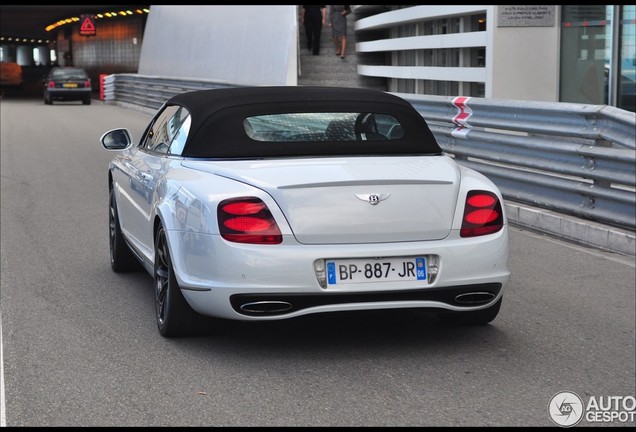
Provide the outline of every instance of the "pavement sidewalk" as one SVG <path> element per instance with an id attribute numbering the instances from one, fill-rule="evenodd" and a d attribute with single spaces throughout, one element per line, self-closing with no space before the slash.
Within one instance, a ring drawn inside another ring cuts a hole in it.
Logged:
<path id="1" fill-rule="evenodd" d="M 552 211 L 510 201 L 505 201 L 505 208 L 509 223 L 522 228 L 550 235 L 579 244 L 629 256 L 636 256 L 636 232 L 599 223 Z"/>

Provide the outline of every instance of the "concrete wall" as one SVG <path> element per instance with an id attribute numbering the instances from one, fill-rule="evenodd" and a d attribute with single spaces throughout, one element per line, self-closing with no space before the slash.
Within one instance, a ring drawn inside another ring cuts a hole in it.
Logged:
<path id="1" fill-rule="evenodd" d="M 559 74 L 560 38 L 559 16 L 555 13 L 553 25 L 543 26 L 498 26 L 496 16 L 488 22 L 493 23 L 491 48 L 486 54 L 496 60 L 488 64 L 492 66 L 492 77 L 490 77 L 491 91 L 487 96 L 491 98 L 542 101 L 551 102 L 559 100 Z M 555 11 L 561 9 L 555 7 Z"/>
<path id="2" fill-rule="evenodd" d="M 147 19 L 140 59 L 138 74 L 165 77 L 194 78 L 244 85 L 297 85 L 298 18 L 296 5 L 193 6 L 152 5 Z"/>

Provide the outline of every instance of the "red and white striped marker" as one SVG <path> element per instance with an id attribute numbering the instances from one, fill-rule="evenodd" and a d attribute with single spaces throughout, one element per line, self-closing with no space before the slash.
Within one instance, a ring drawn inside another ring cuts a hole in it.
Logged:
<path id="1" fill-rule="evenodd" d="M 458 109 L 458 113 L 452 118 L 453 123 L 457 125 L 458 127 L 454 129 L 451 133 L 452 136 L 460 138 L 466 138 L 466 135 L 471 127 L 468 123 L 468 119 L 472 116 L 473 113 L 471 108 L 467 106 L 467 102 L 472 98 L 468 97 L 459 96 L 452 100 L 452 104 Z"/>

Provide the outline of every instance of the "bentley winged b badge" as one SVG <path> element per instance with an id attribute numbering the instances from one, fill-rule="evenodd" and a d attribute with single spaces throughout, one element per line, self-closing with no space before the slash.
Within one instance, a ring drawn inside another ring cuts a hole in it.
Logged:
<path id="1" fill-rule="evenodd" d="M 376 205 L 380 202 L 389 198 L 391 194 L 387 193 L 383 193 L 385 194 L 355 194 L 356 197 L 361 200 L 367 202 L 372 205 Z"/>

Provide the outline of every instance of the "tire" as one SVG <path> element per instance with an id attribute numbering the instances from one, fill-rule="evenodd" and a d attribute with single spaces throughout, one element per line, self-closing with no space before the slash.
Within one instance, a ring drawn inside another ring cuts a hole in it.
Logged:
<path id="1" fill-rule="evenodd" d="M 118 273 L 137 271 L 141 269 L 141 264 L 134 254 L 132 253 L 123 236 L 120 225 L 117 212 L 117 207 L 112 184 L 109 191 L 109 233 L 110 255 L 110 259 L 112 270 Z"/>
<path id="2" fill-rule="evenodd" d="M 496 318 L 500 310 L 502 303 L 502 297 L 495 304 L 485 309 L 473 311 L 461 312 L 441 312 L 438 314 L 438 318 L 442 323 L 450 325 L 484 325 L 488 324 Z"/>
<path id="3" fill-rule="evenodd" d="M 182 294 L 175 275 L 170 254 L 166 233 L 163 227 L 159 225 L 155 240 L 155 262 L 154 269 L 155 291 L 155 311 L 157 326 L 160 334 L 165 337 L 178 337 L 192 335 L 203 318 L 190 307 Z"/>
<path id="4" fill-rule="evenodd" d="M 44 103 L 47 105 L 52 105 L 52 100 L 49 94 L 47 92 L 44 96 Z"/>
<path id="5" fill-rule="evenodd" d="M 83 101 L 82 101 L 84 105 L 90 105 L 91 103 L 91 96 L 87 96 L 89 97 L 84 97 Z"/>

